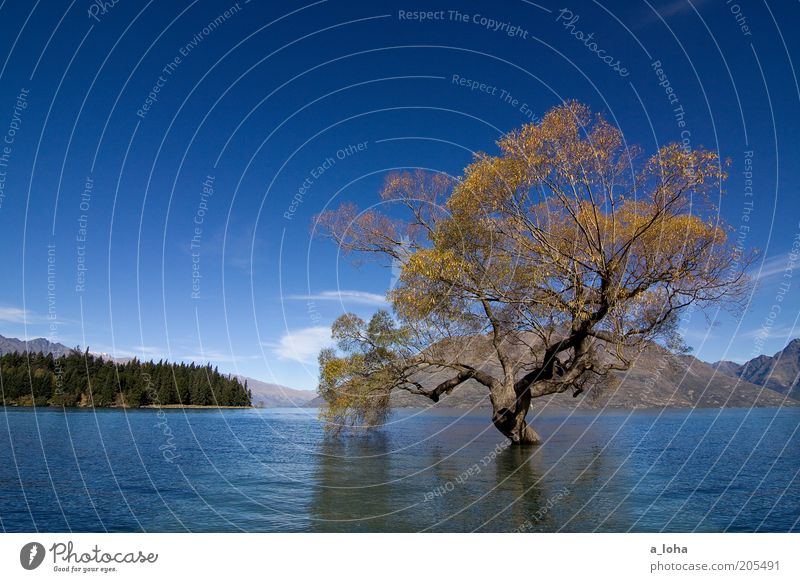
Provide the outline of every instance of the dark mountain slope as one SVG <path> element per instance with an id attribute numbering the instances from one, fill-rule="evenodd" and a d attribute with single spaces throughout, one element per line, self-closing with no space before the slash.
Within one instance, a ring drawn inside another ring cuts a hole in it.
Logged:
<path id="1" fill-rule="evenodd" d="M 761 355 L 747 362 L 736 371 L 736 375 L 749 382 L 767 387 L 795 399 L 800 399 L 800 339 L 794 339 L 782 350 L 771 356 Z"/>
<path id="2" fill-rule="evenodd" d="M 640 355 L 631 369 L 617 375 L 603 387 L 587 391 L 575 398 L 568 392 L 534 400 L 534 410 L 544 407 L 600 409 L 605 407 L 619 409 L 680 407 L 762 407 L 800 404 L 783 393 L 724 373 L 715 367 L 692 356 L 675 355 L 654 343 Z M 489 405 L 487 388 L 471 380 L 444 397 L 434 406 L 466 408 Z M 470 338 L 461 349 L 465 360 L 495 374 L 499 373 L 499 367 L 486 343 L 484 338 Z M 391 397 L 392 405 L 398 407 L 431 407 L 433 403 L 424 397 L 396 390 Z M 448 373 L 442 372 L 419 379 L 423 385 L 432 386 L 446 378 Z M 324 405 L 320 400 L 314 400 L 309 405 Z"/>
<path id="3" fill-rule="evenodd" d="M 39 338 L 33 339 L 27 342 L 16 338 L 10 338 L 0 335 L 0 355 L 14 352 L 23 353 L 25 352 L 36 353 L 40 352 L 46 354 L 51 353 L 56 357 L 67 355 L 74 350 L 60 343 L 53 343 L 44 338 Z"/>

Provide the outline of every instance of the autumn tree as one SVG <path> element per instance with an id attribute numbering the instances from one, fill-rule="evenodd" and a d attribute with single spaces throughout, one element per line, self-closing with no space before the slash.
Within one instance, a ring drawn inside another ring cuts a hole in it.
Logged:
<path id="1" fill-rule="evenodd" d="M 582 104 L 571 102 L 551 109 L 539 123 L 529 124 L 500 138 L 496 155 L 478 152 L 459 178 L 420 172 L 388 175 L 382 193 L 382 207 L 361 212 L 351 203 L 317 216 L 318 227 L 344 250 L 373 256 L 400 267 L 399 282 L 389 295 L 394 314 L 381 312 L 367 322 L 351 314 L 342 315 L 332 328 L 338 347 L 320 354 L 320 393 L 328 403 L 326 414 L 329 427 L 372 426 L 385 419 L 391 390 L 404 390 L 436 400 L 467 382 L 478 382 L 489 391 L 494 426 L 515 444 L 536 444 L 540 438 L 525 420 L 533 398 L 570 391 L 575 395 L 629 367 L 643 348 L 655 342 L 672 349 L 681 346 L 677 316 L 688 307 L 736 306 L 748 284 L 744 272 L 748 262 L 728 241 L 728 227 L 720 221 L 714 197 L 720 195 L 726 174 L 717 153 L 703 149 L 689 150 L 677 144 L 666 145 L 648 158 L 626 143 L 620 130 Z"/>

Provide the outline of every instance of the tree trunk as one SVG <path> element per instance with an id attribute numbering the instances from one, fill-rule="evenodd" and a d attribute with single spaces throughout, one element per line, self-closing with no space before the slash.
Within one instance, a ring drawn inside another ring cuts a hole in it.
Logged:
<path id="1" fill-rule="evenodd" d="M 515 394 L 513 379 L 495 388 L 490 395 L 493 408 L 492 420 L 495 427 L 515 445 L 537 445 L 541 443 L 539 435 L 527 423 L 525 419 L 530 406 L 531 398 L 530 390 L 526 390 L 519 394 Z"/>

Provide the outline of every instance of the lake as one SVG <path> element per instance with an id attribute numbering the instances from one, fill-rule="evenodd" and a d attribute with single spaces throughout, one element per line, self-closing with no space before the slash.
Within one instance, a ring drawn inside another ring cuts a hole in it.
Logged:
<path id="1" fill-rule="evenodd" d="M 0 526 L 5 531 L 91 532 L 272 531 L 558 531 L 581 532 L 606 531 L 800 531 L 800 409 L 684 410 L 588 413 L 548 412 L 530 420 L 546 441 L 539 448 L 510 448 L 488 421 L 488 413 L 399 411 L 386 428 L 370 434 L 335 438 L 325 437 L 315 410 L 72 410 L 7 408 L 0 410 Z"/>

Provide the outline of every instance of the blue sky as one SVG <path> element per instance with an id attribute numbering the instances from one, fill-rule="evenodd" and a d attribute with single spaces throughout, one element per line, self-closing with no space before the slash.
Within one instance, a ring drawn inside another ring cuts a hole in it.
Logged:
<path id="1" fill-rule="evenodd" d="M 717 149 L 733 163 L 720 209 L 746 247 L 762 251 L 755 271 L 760 284 L 742 319 L 722 313 L 693 313 L 684 323 L 687 340 L 701 358 L 747 360 L 755 353 L 774 353 L 795 335 L 800 304 L 791 253 L 800 229 L 798 146 L 800 93 L 793 66 L 800 42 L 792 30 L 800 15 L 797 3 L 754 4 L 704 0 L 653 2 L 457 2 L 242 2 L 199 2 L 55 2 L 5 2 L 0 5 L 2 62 L 0 95 L 0 238 L 6 283 L 0 287 L 0 333 L 11 337 L 43 337 L 120 356 L 208 360 L 225 370 L 301 388 L 316 386 L 316 353 L 328 340 L 328 326 L 344 309 L 367 315 L 379 308 L 392 281 L 392 271 L 371 264 L 356 268 L 329 243 L 311 236 L 312 216 L 343 200 L 372 205 L 384 176 L 393 169 L 418 167 L 458 174 L 475 150 L 493 151 L 495 139 L 566 99 L 578 99 L 601 111 L 648 153 L 673 140 Z M 432 11 L 421 21 L 414 11 Z"/>

